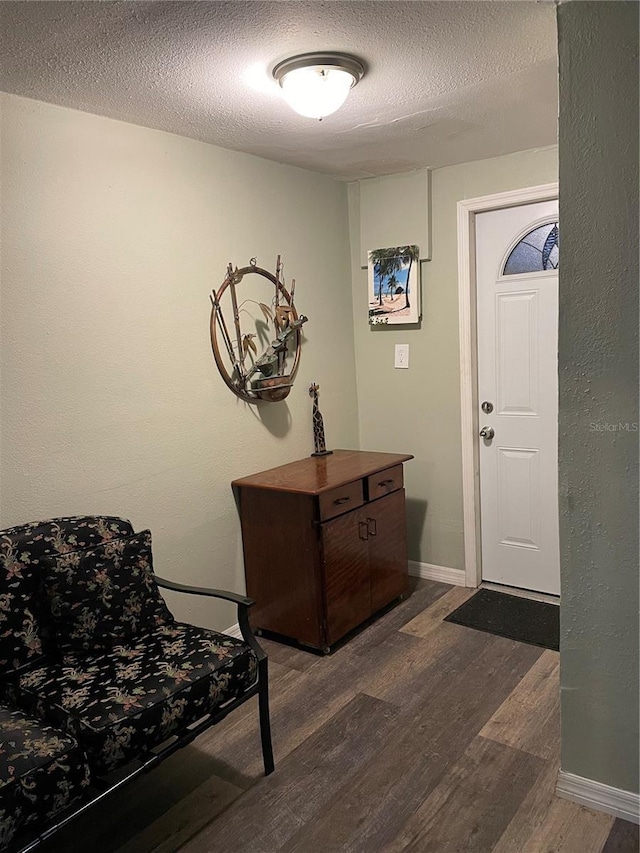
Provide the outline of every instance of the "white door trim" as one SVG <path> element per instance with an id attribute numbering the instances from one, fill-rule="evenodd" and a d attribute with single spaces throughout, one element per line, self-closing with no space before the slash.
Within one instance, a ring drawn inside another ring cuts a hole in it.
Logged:
<path id="1" fill-rule="evenodd" d="M 479 469 L 478 446 L 477 437 L 479 428 L 477 398 L 476 274 L 475 267 L 475 218 L 478 213 L 537 202 L 556 200 L 558 196 L 558 182 L 459 201 L 457 205 L 458 233 L 458 276 L 461 415 L 463 496 L 463 526 L 465 561 L 465 582 L 467 587 L 477 587 L 481 583 Z"/>

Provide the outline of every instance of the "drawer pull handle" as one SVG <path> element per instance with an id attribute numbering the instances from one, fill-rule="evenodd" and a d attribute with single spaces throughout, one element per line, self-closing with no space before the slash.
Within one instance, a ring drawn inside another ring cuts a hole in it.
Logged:
<path id="1" fill-rule="evenodd" d="M 378 485 L 380 487 L 384 487 L 393 484 L 394 481 L 393 478 L 389 478 L 379 482 Z"/>
<path id="2" fill-rule="evenodd" d="M 346 503 L 350 501 L 352 499 L 348 496 L 344 497 L 342 497 L 337 499 L 333 501 L 334 505 L 338 506 Z"/>
<path id="3" fill-rule="evenodd" d="M 359 538 L 362 540 L 367 540 L 369 532 L 366 520 L 359 523 Z"/>
<path id="4" fill-rule="evenodd" d="M 368 533 L 372 536 L 377 536 L 377 523 L 376 519 L 372 518 L 368 518 L 367 521 L 368 529 Z"/>

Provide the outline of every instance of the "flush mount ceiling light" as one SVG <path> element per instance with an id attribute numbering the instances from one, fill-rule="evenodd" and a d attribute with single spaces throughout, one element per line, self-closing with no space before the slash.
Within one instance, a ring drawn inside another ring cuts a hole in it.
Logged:
<path id="1" fill-rule="evenodd" d="M 273 70 L 273 76 L 281 87 L 286 101 L 299 114 L 306 117 L 321 119 L 335 112 L 345 101 L 351 88 L 356 85 L 366 72 L 361 60 L 347 54 L 322 52 L 297 55 L 278 63 Z"/>

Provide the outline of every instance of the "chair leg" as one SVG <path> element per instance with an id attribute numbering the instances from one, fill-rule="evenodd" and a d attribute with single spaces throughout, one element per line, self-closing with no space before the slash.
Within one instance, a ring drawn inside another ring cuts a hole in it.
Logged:
<path id="1" fill-rule="evenodd" d="M 259 712 L 261 739 L 265 776 L 270 775 L 274 770 L 274 762 L 271 735 L 269 708 L 268 681 L 268 659 L 259 660 L 259 691 L 258 695 L 259 705 Z"/>

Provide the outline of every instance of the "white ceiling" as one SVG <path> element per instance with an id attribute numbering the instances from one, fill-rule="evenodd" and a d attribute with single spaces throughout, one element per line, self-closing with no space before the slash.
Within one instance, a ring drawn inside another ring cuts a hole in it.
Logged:
<path id="1" fill-rule="evenodd" d="M 555 7 L 551 2 L 506 1 L 428 2 L 395 0 L 304 2 L 237 0 L 226 2 L 0 2 L 0 90 L 164 130 L 346 179 L 353 179 L 463 162 L 556 143 L 557 77 Z M 340 111 L 320 122 L 295 115 L 282 99 L 269 70 L 286 56 L 313 50 L 349 51 L 364 60 L 369 70 Z"/>

